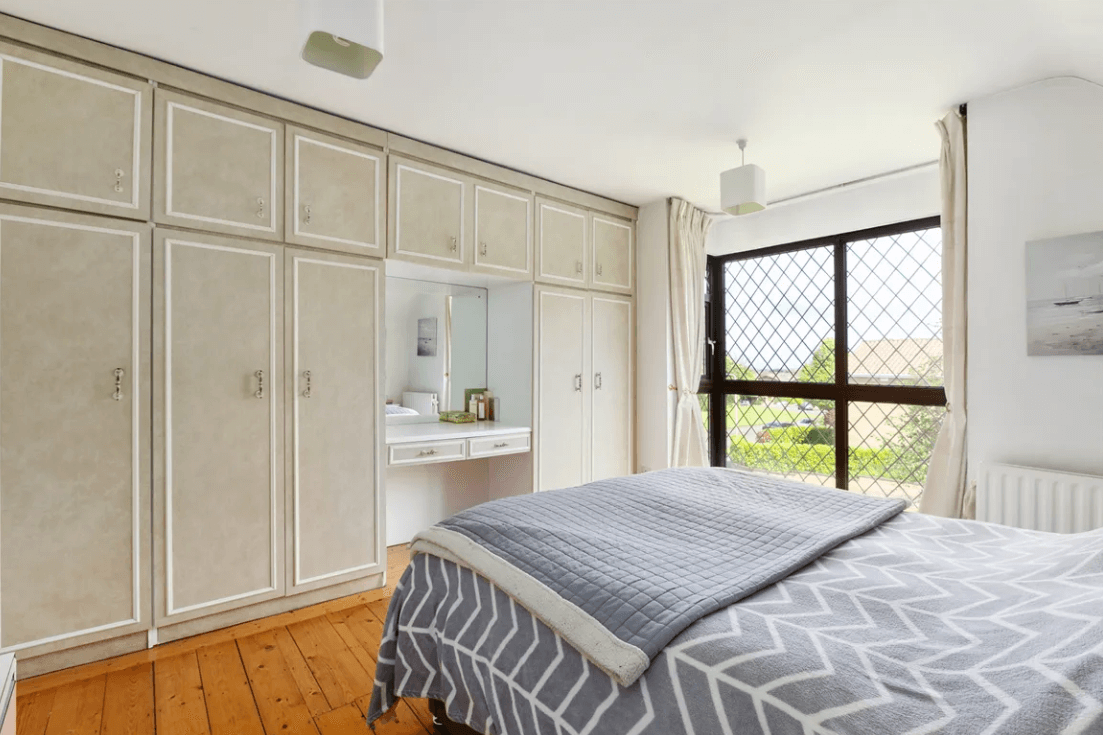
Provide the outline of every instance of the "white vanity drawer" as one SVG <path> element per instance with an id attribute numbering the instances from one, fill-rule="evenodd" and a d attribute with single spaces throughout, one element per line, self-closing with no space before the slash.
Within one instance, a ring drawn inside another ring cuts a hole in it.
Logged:
<path id="1" fill-rule="evenodd" d="M 454 440 L 396 444 L 388 446 L 388 465 L 393 466 L 423 464 L 462 460 L 466 458 L 466 442 L 460 439 Z"/>
<path id="2" fill-rule="evenodd" d="M 524 453 L 530 451 L 531 446 L 529 433 L 522 434 L 491 436 L 479 438 L 469 439 L 467 449 L 469 457 L 474 458 L 519 453 Z"/>

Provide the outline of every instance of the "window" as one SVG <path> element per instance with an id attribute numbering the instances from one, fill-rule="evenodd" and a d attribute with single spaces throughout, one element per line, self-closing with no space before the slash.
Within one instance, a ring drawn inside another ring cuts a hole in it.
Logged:
<path id="1" fill-rule="evenodd" d="M 709 259 L 706 304 L 710 362 L 700 389 L 713 464 L 744 468 L 809 482 L 918 503 L 943 413 L 941 306 L 941 233 L 937 217 L 872 230 Z"/>

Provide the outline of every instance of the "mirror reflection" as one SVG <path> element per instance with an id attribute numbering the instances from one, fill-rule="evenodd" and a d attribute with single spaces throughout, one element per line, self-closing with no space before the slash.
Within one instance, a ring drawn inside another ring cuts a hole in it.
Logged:
<path id="1" fill-rule="evenodd" d="M 463 410 L 464 390 L 483 388 L 487 386 L 487 289 L 388 276 L 386 289 L 386 419 L 388 423 L 438 422 L 440 411 Z"/>

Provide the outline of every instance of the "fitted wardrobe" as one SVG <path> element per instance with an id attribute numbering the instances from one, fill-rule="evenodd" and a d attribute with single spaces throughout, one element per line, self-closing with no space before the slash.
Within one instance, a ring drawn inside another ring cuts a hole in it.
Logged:
<path id="1" fill-rule="evenodd" d="M 21 677 L 50 671 L 382 586 L 386 567 L 384 470 L 383 319 L 387 263 L 401 261 L 430 275 L 532 285 L 531 332 L 520 330 L 516 340 L 531 340 L 530 400 L 534 455 L 518 488 L 544 490 L 635 472 L 633 299 L 635 208 L 434 147 L 121 50 L 0 14 L 0 650 L 17 654 Z"/>

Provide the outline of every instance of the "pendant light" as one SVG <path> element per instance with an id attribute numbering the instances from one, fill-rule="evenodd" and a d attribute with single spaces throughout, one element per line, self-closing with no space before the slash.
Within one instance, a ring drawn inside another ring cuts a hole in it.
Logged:
<path id="1" fill-rule="evenodd" d="M 745 163 L 746 138 L 736 141 L 742 153 L 742 166 L 725 171 L 720 175 L 721 207 L 726 213 L 737 216 L 760 211 L 766 208 L 765 185 L 765 172 L 760 166 Z"/>
<path id="2" fill-rule="evenodd" d="M 310 64 L 358 79 L 368 78 L 383 57 L 383 0 L 299 0 L 303 33 L 302 58 Z"/>

